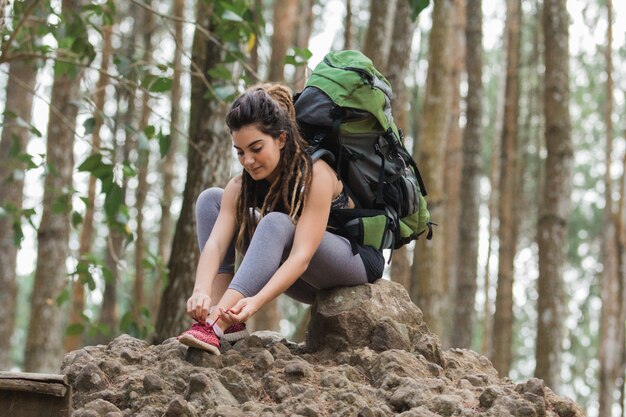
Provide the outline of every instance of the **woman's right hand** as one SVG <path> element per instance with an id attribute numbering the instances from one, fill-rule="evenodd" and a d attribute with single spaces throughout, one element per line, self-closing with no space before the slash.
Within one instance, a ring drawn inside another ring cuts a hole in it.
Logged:
<path id="1" fill-rule="evenodd" d="M 204 324 L 207 318 L 211 304 L 211 299 L 210 295 L 199 291 L 194 291 L 190 298 L 188 299 L 187 304 L 187 313 L 190 317 L 199 322 Z"/>

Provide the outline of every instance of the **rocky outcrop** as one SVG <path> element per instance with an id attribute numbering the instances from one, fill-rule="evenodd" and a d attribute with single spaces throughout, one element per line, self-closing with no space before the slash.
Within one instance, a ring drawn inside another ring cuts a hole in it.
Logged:
<path id="1" fill-rule="evenodd" d="M 309 345 L 292 343 L 271 332 L 257 332 L 247 340 L 224 346 L 222 356 L 214 356 L 182 345 L 172 338 L 159 345 L 151 345 L 126 335 L 120 336 L 108 345 L 88 347 L 66 354 L 62 369 L 74 388 L 74 417 L 169 416 L 224 416 L 351 416 L 372 417 L 395 416 L 411 417 L 464 416 L 575 417 L 585 415 L 574 402 L 557 396 L 537 378 L 517 385 L 506 379 L 499 379 L 495 370 L 487 359 L 472 351 L 456 349 L 443 351 L 436 336 L 428 332 L 419 309 L 412 304 L 402 287 L 387 281 L 379 281 L 375 284 L 350 289 L 342 288 L 321 295 L 314 310 L 309 329 Z"/>

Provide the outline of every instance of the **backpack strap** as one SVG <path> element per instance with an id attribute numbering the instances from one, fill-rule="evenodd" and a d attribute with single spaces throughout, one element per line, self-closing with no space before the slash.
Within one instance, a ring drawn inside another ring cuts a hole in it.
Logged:
<path id="1" fill-rule="evenodd" d="M 424 196 L 428 195 L 420 172 L 414 160 L 404 146 L 401 141 L 397 139 L 395 133 L 394 135 L 393 129 L 389 128 L 383 135 L 389 144 L 391 146 L 396 149 L 399 147 L 405 152 L 407 156 L 406 161 L 413 169 L 420 188 L 420 193 Z"/>
<path id="2" fill-rule="evenodd" d="M 320 159 L 324 160 L 332 166 L 333 165 L 335 161 L 335 157 L 332 153 L 332 152 L 326 149 L 322 148 L 315 148 L 317 149 L 313 149 L 311 155 L 310 155 L 312 162 L 314 162 Z"/>
<path id="3" fill-rule="evenodd" d="M 340 127 L 345 115 L 345 111 L 340 107 L 335 105 L 331 111 L 332 122 L 331 131 L 323 140 L 323 147 L 332 151 L 336 157 L 334 168 L 337 173 L 339 173 L 341 179 L 340 171 L 341 165 L 341 159 L 342 147 L 340 133 Z"/>

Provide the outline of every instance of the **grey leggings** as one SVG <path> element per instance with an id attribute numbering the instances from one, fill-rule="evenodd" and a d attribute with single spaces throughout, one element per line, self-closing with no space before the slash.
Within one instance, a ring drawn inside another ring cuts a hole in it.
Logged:
<path id="1" fill-rule="evenodd" d="M 295 226 L 285 213 L 273 212 L 263 217 L 259 222 L 247 251 L 229 286 L 247 297 L 257 294 L 265 285 L 288 256 L 291 248 L 295 232 Z M 326 231 L 318 248 L 304 273 L 286 292 L 288 296 L 307 304 L 313 303 L 318 290 L 341 286 L 352 286 L 367 283 L 367 275 L 360 255 L 353 255 L 350 243 L 347 239 Z M 223 190 L 219 188 L 211 188 L 202 192 L 198 198 L 196 205 L 197 232 L 199 248 L 202 250 L 210 234 L 219 212 Z M 233 240 L 219 269 L 220 273 L 234 273 L 235 250 Z"/>

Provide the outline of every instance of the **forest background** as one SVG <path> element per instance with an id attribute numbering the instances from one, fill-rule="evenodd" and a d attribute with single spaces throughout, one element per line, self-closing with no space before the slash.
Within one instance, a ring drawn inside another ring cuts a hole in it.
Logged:
<path id="1" fill-rule="evenodd" d="M 625 104 L 626 8 L 623 2 L 570 0 L 435 0 L 230 0 L 106 0 L 0 0 L 0 108 L 2 115 L 0 153 L 0 370 L 57 372 L 63 352 L 108 341 L 123 332 L 157 343 L 185 328 L 184 302 L 191 291 L 198 253 L 193 210 L 196 196 L 207 186 L 222 186 L 238 169 L 224 123 L 226 107 L 247 85 L 264 80 L 284 82 L 301 91 L 307 74 L 328 50 L 359 49 L 365 53 L 391 82 L 395 93 L 394 115 L 425 177 L 433 220 L 439 224 L 433 241 L 420 240 L 395 253 L 385 276 L 404 285 L 446 347 L 469 347 L 489 357 L 501 374 L 520 380 L 537 374 L 558 392 L 576 399 L 593 416 L 624 416 L 626 290 L 625 153 Z M 309 312 L 304 306 L 283 297 L 255 316 L 252 328 L 273 329 L 301 341 Z"/>

